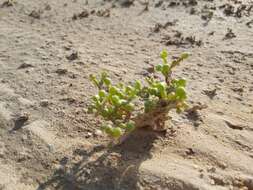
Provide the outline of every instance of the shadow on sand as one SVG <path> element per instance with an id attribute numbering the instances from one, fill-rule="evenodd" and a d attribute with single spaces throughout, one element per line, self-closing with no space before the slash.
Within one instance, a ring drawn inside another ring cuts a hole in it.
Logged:
<path id="1" fill-rule="evenodd" d="M 138 189 L 139 175 L 139 168 L 142 162 L 152 157 L 151 150 L 155 140 L 159 138 L 162 134 L 158 134 L 151 131 L 137 130 L 129 136 L 122 144 L 110 148 L 102 146 L 94 147 L 90 152 L 80 150 L 76 150 L 77 154 L 82 156 L 81 161 L 70 166 L 66 166 L 58 170 L 45 182 L 39 186 L 37 190 L 43 190 L 50 189 L 50 187 L 54 187 L 54 189 L 65 190 L 131 190 Z M 62 164 L 63 166 L 65 164 L 63 159 Z"/>

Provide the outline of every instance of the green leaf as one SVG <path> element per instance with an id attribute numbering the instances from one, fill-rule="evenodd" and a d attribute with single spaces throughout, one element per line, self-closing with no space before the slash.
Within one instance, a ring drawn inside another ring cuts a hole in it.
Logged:
<path id="1" fill-rule="evenodd" d="M 183 87 L 178 87 L 176 90 L 176 96 L 179 100 L 183 100 L 187 98 L 185 88 Z"/>
<path id="2" fill-rule="evenodd" d="M 176 112 L 179 114 L 182 113 L 183 110 L 180 108 L 176 108 Z"/>
<path id="3" fill-rule="evenodd" d="M 126 131 L 128 131 L 129 132 L 134 130 L 135 128 L 135 126 L 134 122 L 128 122 L 126 125 Z"/>
<path id="4" fill-rule="evenodd" d="M 146 77 L 145 79 L 148 84 L 151 85 L 154 83 L 154 78 L 152 77 Z"/>
<path id="5" fill-rule="evenodd" d="M 123 106 L 126 111 L 130 112 L 134 110 L 134 104 L 133 103 L 129 103 Z"/>
<path id="6" fill-rule="evenodd" d="M 116 127 L 112 129 L 112 131 L 111 136 L 115 138 L 119 138 L 123 133 L 122 129 L 120 127 Z"/>
<path id="7" fill-rule="evenodd" d="M 108 108 L 104 108 L 101 112 L 102 117 L 106 118 L 109 117 L 110 114 Z"/>
<path id="8" fill-rule="evenodd" d="M 109 135 L 112 135 L 113 131 L 113 129 L 111 125 L 105 125 L 101 127 L 102 130 Z"/>
<path id="9" fill-rule="evenodd" d="M 107 73 L 105 71 L 101 73 L 101 80 L 103 80 L 107 77 Z"/>
<path id="10" fill-rule="evenodd" d="M 124 105 L 123 106 L 128 104 L 128 101 L 123 99 L 120 99 L 120 105 Z"/>
<path id="11" fill-rule="evenodd" d="M 99 95 L 100 99 L 104 99 L 102 98 L 106 97 L 106 91 L 104 90 L 99 90 Z"/>
<path id="12" fill-rule="evenodd" d="M 187 59 L 188 58 L 190 54 L 185 52 L 186 53 L 181 54 L 181 59 Z"/>
<path id="13" fill-rule="evenodd" d="M 92 74 L 89 76 L 90 81 L 97 87 L 99 87 L 99 83 L 96 77 Z"/>
<path id="14" fill-rule="evenodd" d="M 110 86 L 111 84 L 111 80 L 109 78 L 105 78 L 104 81 L 104 82 L 106 86 Z"/>
<path id="15" fill-rule="evenodd" d="M 136 80 L 135 83 L 135 89 L 139 91 L 141 90 L 141 86 L 142 86 L 140 81 L 138 80 Z"/>
<path id="16" fill-rule="evenodd" d="M 120 100 L 119 96 L 115 95 L 114 94 L 111 98 L 112 104 L 117 106 L 120 105 Z"/>
<path id="17" fill-rule="evenodd" d="M 124 123 L 120 123 L 119 126 L 121 129 L 126 129 L 126 124 Z"/>
<path id="18" fill-rule="evenodd" d="M 172 61 L 171 66 L 171 68 L 173 68 L 180 64 L 183 60 L 188 58 L 189 56 L 189 54 L 188 53 L 184 53 L 182 54 L 181 54 L 180 58 L 179 58 L 176 60 Z"/>
<path id="19" fill-rule="evenodd" d="M 118 95 L 119 93 L 119 89 L 117 87 L 113 86 L 112 85 L 109 89 L 109 94 L 112 95 Z"/>
<path id="20" fill-rule="evenodd" d="M 153 88 L 149 88 L 149 94 L 156 96 L 160 93 L 159 92 L 157 88 L 151 87 Z"/>
<path id="21" fill-rule="evenodd" d="M 157 71 L 161 72 L 163 67 L 163 65 L 161 64 L 155 66 L 156 71 Z"/>
<path id="22" fill-rule="evenodd" d="M 156 85 L 156 86 L 161 97 L 162 98 L 163 98 L 167 97 L 166 86 L 167 86 L 166 83 L 162 82 L 161 82 Z"/>
<path id="23" fill-rule="evenodd" d="M 175 100 L 176 96 L 177 95 L 173 92 L 171 92 L 171 93 L 167 95 L 167 100 L 171 100 L 169 101 Z"/>
<path id="24" fill-rule="evenodd" d="M 165 77 L 168 76 L 170 70 L 170 66 L 167 64 L 165 64 L 164 66 L 163 64 L 162 73 Z"/>
<path id="25" fill-rule="evenodd" d="M 172 83 L 173 84 L 175 88 L 180 87 L 185 87 L 186 85 L 186 80 L 184 79 L 180 79 L 176 80 L 173 80 Z"/>
<path id="26" fill-rule="evenodd" d="M 164 64 L 167 64 L 167 60 L 168 54 L 166 50 L 163 50 L 160 55 L 160 56 L 162 59 Z"/>
<path id="27" fill-rule="evenodd" d="M 125 88 L 124 87 L 124 84 L 121 82 L 116 85 L 121 89 Z"/>
<path id="28" fill-rule="evenodd" d="M 180 79 L 177 81 L 177 85 L 183 87 L 187 86 L 186 85 L 186 80 L 184 79 Z"/>
<path id="29" fill-rule="evenodd" d="M 130 92 L 131 94 L 133 90 L 134 91 L 133 87 L 129 85 L 126 87 L 126 92 L 130 94 Z"/>
<path id="30" fill-rule="evenodd" d="M 100 102 L 100 97 L 97 95 L 96 95 L 92 97 L 92 100 L 95 102 Z"/>

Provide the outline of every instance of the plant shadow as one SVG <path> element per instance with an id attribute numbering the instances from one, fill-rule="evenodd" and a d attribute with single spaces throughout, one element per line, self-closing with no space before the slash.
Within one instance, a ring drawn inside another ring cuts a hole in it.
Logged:
<path id="1" fill-rule="evenodd" d="M 131 190 L 138 189 L 139 177 L 139 168 L 142 162 L 152 157 L 152 148 L 155 141 L 163 134 L 141 129 L 134 132 L 126 139 L 120 145 L 116 145 L 110 148 L 102 146 L 96 146 L 90 152 L 80 150 L 80 149 L 75 152 L 82 156 L 82 160 L 69 167 L 65 167 L 58 170 L 54 173 L 52 177 L 39 186 L 36 190 L 43 190 L 50 189 L 50 187 L 61 190 Z"/>

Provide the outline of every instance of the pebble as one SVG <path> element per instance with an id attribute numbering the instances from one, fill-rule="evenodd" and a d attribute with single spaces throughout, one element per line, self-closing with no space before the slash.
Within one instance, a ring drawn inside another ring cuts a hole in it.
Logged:
<path id="1" fill-rule="evenodd" d="M 0 158 L 3 158 L 5 154 L 6 149 L 4 143 L 2 142 L 0 142 Z"/>
<path id="2" fill-rule="evenodd" d="M 41 17 L 41 12 L 39 11 L 34 10 L 28 15 L 31 17 L 35 19 L 40 19 Z"/>
<path id="3" fill-rule="evenodd" d="M 97 129 L 96 131 L 95 129 L 94 136 L 100 137 L 98 136 L 103 136 L 103 132 L 102 131 Z"/>
<path id="4" fill-rule="evenodd" d="M 78 59 L 78 52 L 74 51 L 76 52 L 73 52 L 68 56 L 65 57 L 70 61 L 72 61 Z"/>
<path id="5" fill-rule="evenodd" d="M 92 135 L 92 133 L 88 132 L 85 136 L 86 138 L 90 138 Z"/>
<path id="6" fill-rule="evenodd" d="M 55 71 L 55 72 L 60 75 L 66 74 L 68 72 L 67 69 L 64 69 L 60 68 Z"/>
<path id="7" fill-rule="evenodd" d="M 40 105 L 40 106 L 45 107 L 47 107 L 49 105 L 49 101 L 50 100 L 45 99 L 41 100 Z"/>
<path id="8" fill-rule="evenodd" d="M 54 146 L 51 144 L 49 144 L 47 145 L 50 152 L 54 152 L 55 150 Z"/>
<path id="9" fill-rule="evenodd" d="M 207 171 L 213 173 L 216 171 L 216 168 L 212 166 L 210 167 L 209 168 L 208 166 Z"/>
<path id="10" fill-rule="evenodd" d="M 64 171 L 64 166 L 63 166 L 59 164 L 55 164 L 54 166 L 55 170 L 60 171 Z"/>
<path id="11" fill-rule="evenodd" d="M 228 167 L 226 163 L 220 163 L 219 165 L 222 169 L 226 169 Z"/>
<path id="12" fill-rule="evenodd" d="M 28 139 L 27 135 L 23 134 L 25 135 L 22 135 L 21 139 L 22 137 L 22 141 L 26 141 Z"/>
<path id="13" fill-rule="evenodd" d="M 23 69 L 31 67 L 32 67 L 34 66 L 28 63 L 23 63 L 17 68 L 19 69 Z"/>

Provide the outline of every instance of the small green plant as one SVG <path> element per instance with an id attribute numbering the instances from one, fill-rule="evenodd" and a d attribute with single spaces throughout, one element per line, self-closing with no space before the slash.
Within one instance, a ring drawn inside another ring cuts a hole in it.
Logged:
<path id="1" fill-rule="evenodd" d="M 165 50 L 161 52 L 160 56 L 163 62 L 155 67 L 155 71 L 159 73 L 163 76 L 164 80 L 155 79 L 153 76 L 145 78 L 145 83 L 142 83 L 138 80 L 131 84 L 122 84 L 124 83 L 113 84 L 105 71 L 98 77 L 90 74 L 90 79 L 94 85 L 98 88 L 98 94 L 92 97 L 92 102 L 89 108 L 89 111 L 103 118 L 105 122 L 101 129 L 111 137 L 118 138 L 125 134 L 127 134 L 137 128 L 144 127 L 149 127 L 155 130 L 165 130 L 165 121 L 169 119 L 168 112 L 174 109 L 180 114 L 187 106 L 186 102 L 187 96 L 185 88 L 186 84 L 186 80 L 182 78 L 178 79 L 173 79 L 172 76 L 173 69 L 181 63 L 184 59 L 188 58 L 189 54 L 185 53 L 175 60 L 168 62 L 168 54 Z"/>

